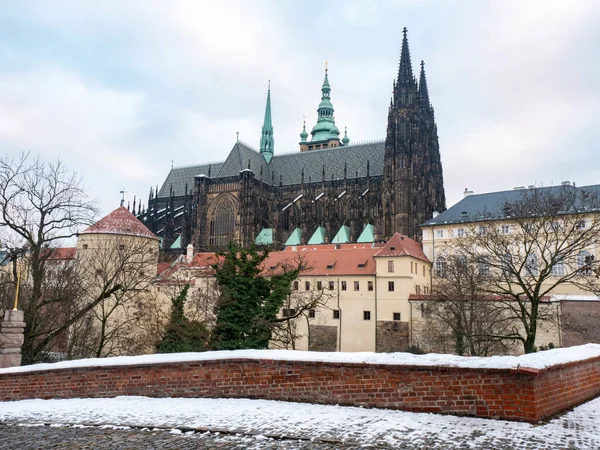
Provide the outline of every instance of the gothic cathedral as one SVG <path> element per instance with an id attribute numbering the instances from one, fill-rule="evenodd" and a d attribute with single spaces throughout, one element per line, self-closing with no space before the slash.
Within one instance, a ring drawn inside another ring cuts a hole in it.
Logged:
<path id="1" fill-rule="evenodd" d="M 162 249 L 181 249 L 191 244 L 199 251 L 222 249 L 232 240 L 244 246 L 253 244 L 277 247 L 287 245 L 356 242 L 370 242 L 389 239 L 396 231 L 420 241 L 420 225 L 432 217 L 433 212 L 446 210 L 442 169 L 434 110 L 430 103 L 423 61 L 418 82 L 413 73 L 405 27 L 398 74 L 389 108 L 386 140 L 352 145 L 345 129 L 343 138 L 336 124 L 327 67 L 322 87 L 317 122 L 309 134 L 304 126 L 300 135 L 299 152 L 277 155 L 275 150 L 271 112 L 271 95 L 269 86 L 259 151 L 237 140 L 224 162 L 172 168 L 161 188 L 151 189 L 147 208 L 133 206 L 134 212 L 162 241 Z"/>

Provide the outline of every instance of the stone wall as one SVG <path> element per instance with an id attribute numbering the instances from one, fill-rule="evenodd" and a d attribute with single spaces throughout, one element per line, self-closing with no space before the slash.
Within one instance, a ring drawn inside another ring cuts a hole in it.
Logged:
<path id="1" fill-rule="evenodd" d="M 377 321 L 377 329 L 376 352 L 399 352 L 406 351 L 409 346 L 409 322 L 393 321 Z"/>
<path id="2" fill-rule="evenodd" d="M 586 343 L 600 343 L 600 301 L 562 301 L 561 306 L 562 347 L 567 347 L 585 344 Z"/>
<path id="3" fill-rule="evenodd" d="M 586 360 L 554 366 L 543 370 L 523 368 L 513 369 L 482 369 L 451 367 L 305 361 L 285 361 L 266 359 L 229 359 L 147 364 L 69 368 L 50 370 L 0 372 L 0 401 L 44 398 L 114 397 L 124 395 L 159 397 L 250 398 L 399 409 L 408 411 L 452 414 L 535 422 L 600 394 L 600 355 Z"/>

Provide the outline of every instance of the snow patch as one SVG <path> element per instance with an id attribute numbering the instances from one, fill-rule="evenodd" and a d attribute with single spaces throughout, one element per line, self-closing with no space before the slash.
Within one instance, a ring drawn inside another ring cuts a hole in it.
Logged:
<path id="1" fill-rule="evenodd" d="M 0 369 L 0 375 L 4 374 L 89 367 L 108 367 L 130 365 L 139 365 L 227 360 L 241 360 L 245 359 L 262 360 L 320 362 L 337 363 L 372 364 L 395 365 L 399 366 L 452 367 L 479 369 L 516 369 L 520 368 L 543 369 L 553 366 L 600 357 L 600 344 L 586 344 L 581 346 L 555 349 L 536 353 L 517 356 L 469 357 L 446 354 L 436 354 L 416 355 L 408 353 L 338 352 L 315 352 L 291 350 L 251 350 L 213 351 L 198 353 L 154 354 L 155 355 L 125 356 L 96 359 L 85 359 L 32 365 Z"/>

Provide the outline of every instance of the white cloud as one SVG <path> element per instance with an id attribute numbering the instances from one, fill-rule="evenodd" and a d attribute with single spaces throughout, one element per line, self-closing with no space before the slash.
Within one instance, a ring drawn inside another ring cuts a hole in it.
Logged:
<path id="1" fill-rule="evenodd" d="M 54 67 L 46 67 L 16 75 L 0 74 L 0 144 L 13 152 L 26 151 L 37 153 L 49 160 L 60 158 L 84 177 L 85 183 L 94 195 L 100 197 L 104 207 L 111 208 L 109 199 L 117 196 L 117 186 L 125 180 L 145 180 L 145 184 L 158 175 L 151 163 L 144 158 L 142 149 L 138 150 L 133 144 L 132 138 L 142 124 L 138 114 L 143 97 L 138 94 L 113 90 L 88 83 L 74 75 Z M 110 195 L 105 191 L 112 188 Z"/>

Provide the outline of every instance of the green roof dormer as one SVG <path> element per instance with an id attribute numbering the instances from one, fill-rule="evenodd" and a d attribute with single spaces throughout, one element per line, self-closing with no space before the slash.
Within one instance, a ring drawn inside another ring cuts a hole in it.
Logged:
<path id="1" fill-rule="evenodd" d="M 274 146 L 273 129 L 271 113 L 270 81 L 269 81 L 267 97 L 264 120 L 261 135 L 260 148 L 260 152 L 263 156 L 266 162 L 269 163 L 273 156 L 274 152 Z"/>

